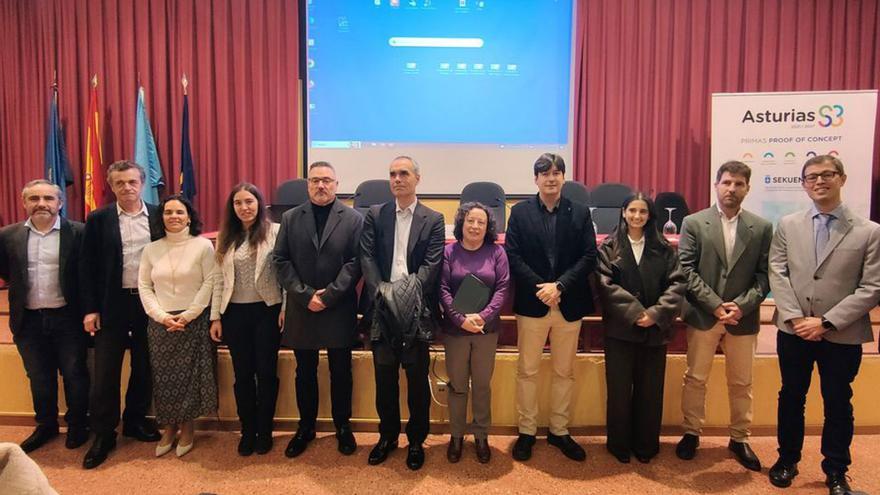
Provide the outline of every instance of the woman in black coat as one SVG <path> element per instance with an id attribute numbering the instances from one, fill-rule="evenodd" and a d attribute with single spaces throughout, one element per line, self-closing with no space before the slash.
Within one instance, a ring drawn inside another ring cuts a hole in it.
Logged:
<path id="1" fill-rule="evenodd" d="M 658 232 L 653 202 L 642 193 L 636 193 L 624 202 L 618 226 L 599 248 L 597 278 L 605 331 L 605 356 L 607 391 L 607 448 L 621 463 L 628 463 L 632 452 L 640 462 L 647 463 L 659 452 L 659 444 L 667 347 L 675 318 L 680 311 L 687 283 L 674 250 Z"/>

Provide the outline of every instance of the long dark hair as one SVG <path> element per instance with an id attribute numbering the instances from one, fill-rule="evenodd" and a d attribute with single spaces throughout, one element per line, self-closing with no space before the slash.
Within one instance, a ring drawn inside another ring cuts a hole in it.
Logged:
<path id="1" fill-rule="evenodd" d="M 169 201 L 178 201 L 184 205 L 190 220 L 189 229 L 189 234 L 193 236 L 199 236 L 202 231 L 202 224 L 198 214 L 191 202 L 184 196 L 177 194 L 169 196 L 163 199 L 158 206 L 159 208 L 159 219 L 156 220 L 163 226 L 159 230 L 160 234 L 158 238 L 162 238 L 166 236 L 166 232 L 164 226 L 164 208 Z"/>
<path id="2" fill-rule="evenodd" d="M 643 234 L 645 237 L 645 245 L 646 249 L 659 253 L 669 249 L 669 245 L 664 236 L 659 235 L 656 226 L 656 212 L 654 203 L 648 196 L 641 192 L 635 192 L 634 194 L 625 199 L 621 207 L 618 225 L 611 235 L 615 241 L 614 251 L 615 259 L 619 254 L 621 247 L 628 242 L 628 225 L 624 217 L 624 213 L 629 205 L 636 200 L 640 200 L 646 202 L 648 213 L 648 219 L 643 229 Z"/>
<path id="3" fill-rule="evenodd" d="M 217 240 L 216 257 L 218 263 L 222 261 L 227 252 L 233 247 L 237 248 L 247 240 L 253 248 L 265 240 L 268 234 L 270 222 L 263 195 L 255 185 L 247 182 L 242 182 L 234 186 L 227 199 L 225 210 Z M 234 205 L 234 195 L 241 191 L 247 191 L 255 197 L 258 203 L 256 218 L 254 222 L 247 231 L 235 212 Z"/>

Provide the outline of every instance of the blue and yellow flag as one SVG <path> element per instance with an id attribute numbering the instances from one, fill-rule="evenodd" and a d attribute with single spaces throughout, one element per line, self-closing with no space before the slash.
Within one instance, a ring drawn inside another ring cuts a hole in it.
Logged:
<path id="1" fill-rule="evenodd" d="M 45 152 L 45 178 L 60 187 L 61 192 L 62 208 L 60 214 L 66 217 L 67 206 L 66 201 L 66 187 L 74 183 L 73 176 L 70 169 L 65 147 L 65 143 L 58 113 L 57 96 L 57 88 L 53 87 L 48 120 L 48 131 Z"/>
<path id="2" fill-rule="evenodd" d="M 158 187 L 164 186 L 163 175 L 158 154 L 145 105 L 144 88 L 140 87 L 138 91 L 136 114 L 135 143 L 133 161 L 145 169 L 146 179 L 142 191 L 142 199 L 147 203 L 157 205 L 159 201 Z"/>

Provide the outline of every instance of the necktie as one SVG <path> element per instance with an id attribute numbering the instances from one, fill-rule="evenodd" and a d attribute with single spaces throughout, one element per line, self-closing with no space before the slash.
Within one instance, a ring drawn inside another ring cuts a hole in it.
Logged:
<path id="1" fill-rule="evenodd" d="M 816 248 L 815 253 L 817 266 L 818 266 L 819 260 L 824 253 L 830 237 L 829 222 L 831 220 L 832 216 L 828 214 L 820 213 L 818 217 L 819 222 L 816 229 L 815 246 Z"/>

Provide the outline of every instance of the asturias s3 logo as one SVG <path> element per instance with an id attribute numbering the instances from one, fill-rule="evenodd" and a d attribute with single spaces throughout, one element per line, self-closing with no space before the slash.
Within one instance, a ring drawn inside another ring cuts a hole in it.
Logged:
<path id="1" fill-rule="evenodd" d="M 839 127 L 843 122 L 844 106 L 837 104 L 833 105 L 824 105 L 820 107 L 818 113 L 820 118 L 817 124 L 821 127 Z"/>

